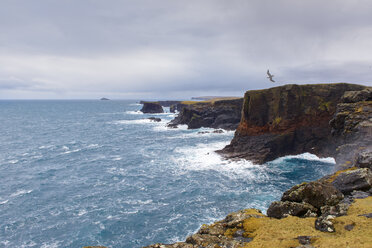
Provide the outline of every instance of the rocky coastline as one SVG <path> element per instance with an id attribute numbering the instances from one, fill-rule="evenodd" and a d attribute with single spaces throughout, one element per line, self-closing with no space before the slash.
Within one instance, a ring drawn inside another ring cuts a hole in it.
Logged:
<path id="1" fill-rule="evenodd" d="M 322 156 L 334 156 L 337 164 L 335 173 L 312 182 L 305 182 L 285 191 L 280 201 L 273 202 L 265 215 L 255 209 L 247 209 L 229 214 L 226 218 L 209 225 L 203 225 L 198 232 L 188 237 L 186 241 L 173 244 L 155 244 L 146 247 L 152 248 L 241 247 L 301 247 L 305 248 L 318 247 L 372 247 L 372 114 L 372 89 L 362 85 L 342 84 L 304 85 L 289 85 L 258 91 L 249 91 L 245 93 L 240 123 L 231 144 L 219 152 L 228 159 L 248 159 L 261 164 L 281 156 L 308 152 Z"/>
<path id="2" fill-rule="evenodd" d="M 168 127 L 176 127 L 179 125 L 187 125 L 189 129 L 195 129 L 203 127 L 207 127 L 219 129 L 231 130 L 235 130 L 238 126 L 240 122 L 243 100 L 243 98 L 236 98 L 232 99 L 222 99 L 203 101 L 184 101 L 178 104 L 174 107 L 179 113 L 177 117 L 169 123 Z"/>

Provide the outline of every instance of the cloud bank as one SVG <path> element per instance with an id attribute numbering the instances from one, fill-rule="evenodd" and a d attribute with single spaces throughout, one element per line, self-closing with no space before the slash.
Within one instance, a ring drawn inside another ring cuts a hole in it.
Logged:
<path id="1" fill-rule="evenodd" d="M 162 0 L 157 1 L 143 0 L 134 1 L 124 0 L 103 1 L 99 0 L 3 0 L 0 15 L 0 98 L 97 98 L 103 96 L 114 98 L 184 98 L 197 95 L 242 95 L 245 90 L 263 88 L 290 83 L 348 82 L 372 85 L 372 2 L 367 0 L 311 1 L 273 0 L 248 1 L 242 0 L 190 0 L 186 1 Z M 265 79 L 268 67 L 275 76 L 276 85 Z"/>

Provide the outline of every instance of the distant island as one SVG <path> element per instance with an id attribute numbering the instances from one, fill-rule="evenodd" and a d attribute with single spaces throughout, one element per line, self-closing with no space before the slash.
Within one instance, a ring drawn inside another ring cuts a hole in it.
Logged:
<path id="1" fill-rule="evenodd" d="M 109 99 L 104 97 L 99 100 L 111 100 Z"/>

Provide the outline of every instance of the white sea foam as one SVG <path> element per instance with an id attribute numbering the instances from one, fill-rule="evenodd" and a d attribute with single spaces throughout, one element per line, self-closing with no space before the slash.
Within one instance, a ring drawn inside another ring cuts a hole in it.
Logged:
<path id="1" fill-rule="evenodd" d="M 0 205 L 6 204 L 9 200 L 3 200 L 5 201 L 0 201 Z"/>
<path id="2" fill-rule="evenodd" d="M 131 104 L 128 105 L 132 106 L 141 106 L 143 105 L 138 103 L 135 103 Z"/>
<path id="3" fill-rule="evenodd" d="M 19 162 L 19 160 L 16 159 L 8 161 L 10 164 L 15 164 Z"/>
<path id="4" fill-rule="evenodd" d="M 330 157 L 324 158 L 320 158 L 317 156 L 313 154 L 309 153 L 302 153 L 304 154 L 295 155 L 291 155 L 279 158 L 273 161 L 274 162 L 281 162 L 287 159 L 290 159 L 295 158 L 307 160 L 312 161 L 320 161 L 326 163 L 331 163 L 335 164 L 336 163 L 334 158 Z"/>
<path id="5" fill-rule="evenodd" d="M 113 156 L 112 160 L 114 161 L 118 161 L 122 160 L 122 157 L 118 156 Z"/>
<path id="6" fill-rule="evenodd" d="M 32 190 L 25 190 L 21 189 L 23 190 L 18 190 L 18 191 L 10 195 L 11 197 L 15 197 L 20 196 L 26 194 L 28 194 L 32 192 Z"/>
<path id="7" fill-rule="evenodd" d="M 171 131 L 175 131 L 186 130 L 188 129 L 188 126 L 186 125 L 178 125 L 178 128 L 173 128 L 167 127 L 167 123 L 169 122 L 165 121 L 161 123 L 161 125 L 156 126 L 152 129 L 157 132 Z"/>
<path id="8" fill-rule="evenodd" d="M 178 148 L 176 149 L 172 159 L 178 166 L 180 170 L 185 172 L 190 171 L 202 171 L 211 170 L 219 172 L 223 174 L 232 178 L 243 178 L 255 180 L 263 180 L 268 176 L 264 172 L 265 168 L 264 166 L 256 165 L 249 161 L 245 160 L 241 160 L 233 161 L 224 159 L 218 154 L 213 151 L 221 149 L 230 142 L 216 142 L 214 143 L 208 143 L 210 144 L 201 143 L 194 146 Z M 261 173 L 257 173 L 260 171 Z"/>
<path id="9" fill-rule="evenodd" d="M 39 248 L 56 248 L 60 247 L 60 243 L 62 242 L 59 241 L 55 241 L 57 242 L 49 243 L 43 243 L 41 247 Z"/>
<path id="10" fill-rule="evenodd" d="M 124 113 L 128 114 L 135 115 L 143 115 L 143 112 L 139 111 L 127 111 Z"/>
<path id="11" fill-rule="evenodd" d="M 54 147 L 54 145 L 42 145 L 44 146 L 40 146 L 39 149 L 48 149 Z"/>
<path id="12" fill-rule="evenodd" d="M 89 148 L 97 148 L 100 146 L 97 144 L 90 144 L 86 147 Z"/>
<path id="13" fill-rule="evenodd" d="M 80 209 L 77 215 L 80 216 L 84 215 L 88 212 L 84 209 L 81 210 Z"/>
<path id="14" fill-rule="evenodd" d="M 122 124 L 126 125 L 131 124 L 146 124 L 152 122 L 148 119 L 137 119 L 135 120 L 118 120 L 111 123 L 113 124 L 122 125 Z"/>
<path id="15" fill-rule="evenodd" d="M 82 150 L 80 149 L 76 149 L 72 150 L 69 150 L 62 153 L 63 154 L 68 154 L 78 152 Z"/>

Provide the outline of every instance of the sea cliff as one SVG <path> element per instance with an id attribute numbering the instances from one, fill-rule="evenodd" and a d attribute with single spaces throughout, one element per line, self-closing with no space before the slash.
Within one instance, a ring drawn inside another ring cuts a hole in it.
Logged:
<path id="1" fill-rule="evenodd" d="M 262 164 L 282 156 L 298 154 L 309 152 L 316 155 L 325 157 L 334 155 L 336 145 L 331 133 L 331 127 L 329 123 L 336 111 L 337 104 L 340 103 L 345 92 L 363 90 L 364 86 L 342 83 L 337 84 L 299 85 L 287 85 L 268 89 L 248 91 L 245 93 L 241 120 L 231 144 L 224 148 L 220 153 L 227 158 L 241 158 L 246 159 L 258 164 Z"/>
<path id="2" fill-rule="evenodd" d="M 178 125 L 183 124 L 187 125 L 189 129 L 194 129 L 203 127 L 218 128 L 229 130 L 234 130 L 238 127 L 241 117 L 242 106 L 243 102 L 243 98 L 233 98 L 231 99 L 214 99 L 206 101 L 185 101 L 175 105 L 175 109 L 179 111 L 178 116 L 168 125 L 171 127 L 175 127 Z"/>
<path id="3" fill-rule="evenodd" d="M 372 122 L 372 89 L 364 86 L 347 84 L 327 84 L 323 85 L 290 85 L 259 91 L 249 91 L 245 94 L 240 124 L 233 140 L 221 153 L 230 158 L 242 158 L 261 163 L 286 155 L 309 152 L 324 156 L 335 156 L 338 171 L 313 182 L 306 182 L 294 186 L 285 192 L 280 201 L 273 202 L 265 215 L 255 209 L 247 209 L 229 214 L 226 218 L 209 225 L 203 225 L 198 232 L 188 237 L 186 241 L 168 245 L 156 244 L 147 247 L 152 248 L 245 247 L 372 247 Z"/>

